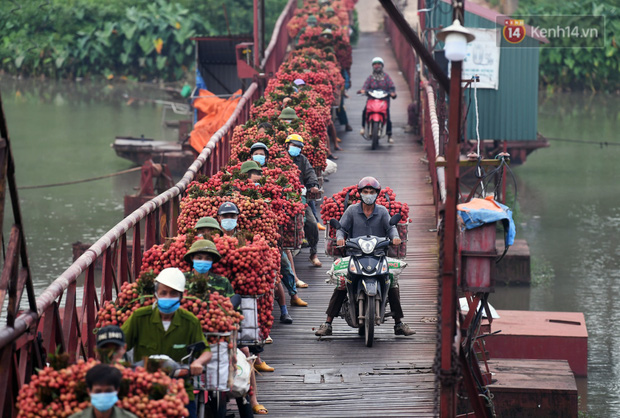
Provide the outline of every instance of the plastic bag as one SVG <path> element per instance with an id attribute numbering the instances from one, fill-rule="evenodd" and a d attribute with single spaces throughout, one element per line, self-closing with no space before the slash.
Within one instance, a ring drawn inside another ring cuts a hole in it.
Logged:
<path id="1" fill-rule="evenodd" d="M 326 281 L 326 283 L 335 285 L 338 290 L 344 290 L 346 287 L 346 279 L 350 257 L 343 257 L 335 260 L 332 264 L 331 268 L 326 273 L 329 277 Z M 387 257 L 389 272 L 391 283 L 390 287 L 394 288 L 398 287 L 398 280 L 401 273 L 407 265 L 407 263 L 399 259 Z"/>
<path id="2" fill-rule="evenodd" d="M 323 171 L 323 175 L 326 176 L 336 173 L 338 167 L 336 163 L 331 160 L 329 160 L 328 158 L 327 163 L 325 170 Z"/>
<path id="3" fill-rule="evenodd" d="M 230 362 L 229 364 L 228 342 L 224 341 L 210 345 L 212 355 L 212 359 L 207 364 L 207 369 L 206 373 L 207 379 L 206 386 L 208 390 L 225 391 L 229 390 L 228 382 Z"/>
<path id="4" fill-rule="evenodd" d="M 238 398 L 244 397 L 248 393 L 250 389 L 251 366 L 250 363 L 243 352 L 237 348 L 237 359 L 236 370 L 231 389 L 230 393 L 231 393 L 233 397 Z M 253 359 L 254 357 L 250 358 Z"/>
<path id="5" fill-rule="evenodd" d="M 262 342 L 260 335 L 260 328 L 258 323 L 257 302 L 256 297 L 250 296 L 243 296 L 241 300 L 241 308 L 243 316 L 243 320 L 241 321 L 241 325 L 239 337 L 239 342 L 245 345 L 256 345 Z"/>

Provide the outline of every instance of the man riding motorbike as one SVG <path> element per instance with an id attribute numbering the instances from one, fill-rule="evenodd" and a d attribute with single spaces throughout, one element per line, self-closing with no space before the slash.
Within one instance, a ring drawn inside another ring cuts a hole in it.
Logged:
<path id="1" fill-rule="evenodd" d="M 383 237 L 388 236 L 394 245 L 400 245 L 401 243 L 396 227 L 389 224 L 390 218 L 388 210 L 383 206 L 375 203 L 381 188 L 380 183 L 373 177 L 365 177 L 360 180 L 357 187 L 363 202 L 348 207 L 339 221 L 343 229 L 337 231 L 337 246 L 345 246 L 345 230 L 352 238 L 368 235 Z M 318 336 L 332 335 L 332 319 L 339 315 L 343 303 L 347 295 L 346 289 L 341 290 L 335 289 L 330 300 L 326 313 L 327 317 L 326 321 L 314 334 Z M 407 325 L 401 321 L 404 316 L 400 302 L 399 288 L 389 288 L 388 299 L 395 322 L 394 331 L 395 335 L 403 335 L 408 336 L 416 333 Z"/>
<path id="2" fill-rule="evenodd" d="M 390 97 L 395 98 L 396 96 L 394 83 L 388 74 L 383 71 L 384 65 L 383 59 L 379 57 L 374 57 L 372 63 L 373 73 L 368 77 L 359 93 L 364 94 L 370 90 L 382 90 L 388 93 Z M 389 103 L 389 98 L 388 100 L 386 131 L 387 139 L 388 143 L 394 143 L 392 136 L 392 124 L 390 116 Z M 364 128 L 366 120 L 366 106 L 364 106 L 362 118 L 362 128 L 359 133 L 364 136 Z"/>

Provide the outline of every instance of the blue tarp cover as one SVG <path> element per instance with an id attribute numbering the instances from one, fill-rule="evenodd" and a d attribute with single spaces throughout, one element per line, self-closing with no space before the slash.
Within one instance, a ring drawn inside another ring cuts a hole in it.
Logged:
<path id="1" fill-rule="evenodd" d="M 505 243 L 507 247 L 513 245 L 516 233 L 515 225 L 510 208 L 496 201 L 490 196 L 484 199 L 474 198 L 469 202 L 457 205 L 458 214 L 463 220 L 466 229 L 472 229 L 489 223 L 493 223 L 497 221 L 502 221 L 505 229 Z"/>

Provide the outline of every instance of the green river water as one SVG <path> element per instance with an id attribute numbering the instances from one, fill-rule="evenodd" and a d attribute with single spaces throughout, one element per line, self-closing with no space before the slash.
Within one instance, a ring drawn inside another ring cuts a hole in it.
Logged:
<path id="1" fill-rule="evenodd" d="M 620 98 L 599 95 L 591 97 L 583 94 L 559 94 L 553 97 L 541 98 L 539 112 L 539 131 L 549 138 L 564 138 L 610 143 L 606 145 L 550 141 L 551 147 L 533 152 L 524 165 L 514 169 L 518 181 L 517 238 L 526 238 L 531 249 L 534 284 L 529 288 L 500 288 L 489 300 L 496 308 L 584 312 L 589 334 L 589 378 L 580 387 L 582 409 L 594 417 L 620 416 L 620 272 L 618 260 L 620 253 L 620 186 L 617 161 L 620 157 Z M 138 136 L 174 140 L 176 133 L 161 127 L 163 106 L 146 103 L 128 106 L 125 95 L 151 98 L 156 90 L 151 87 L 138 88 L 120 85 L 17 81 L 0 79 L 0 88 L 15 159 L 18 186 L 27 186 L 61 182 L 104 175 L 132 167 L 131 163 L 116 156 L 110 145 L 117 135 Z M 72 263 L 72 243 L 78 241 L 92 243 L 123 218 L 123 194 L 132 194 L 139 181 L 139 172 L 108 179 L 68 186 L 20 191 L 20 200 L 36 292 L 40 292 Z M 9 212 L 5 218 L 4 232 L 7 238 L 11 220 Z"/>

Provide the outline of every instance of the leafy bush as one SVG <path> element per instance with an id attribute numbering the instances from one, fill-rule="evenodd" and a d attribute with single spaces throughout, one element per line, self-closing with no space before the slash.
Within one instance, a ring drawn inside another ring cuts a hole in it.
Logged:
<path id="1" fill-rule="evenodd" d="M 574 40 L 569 37 L 563 38 L 554 38 L 553 43 L 557 46 L 561 46 L 566 48 L 541 48 L 540 55 L 540 81 L 548 90 L 561 89 L 567 89 L 580 90 L 584 89 L 612 91 L 620 91 L 620 54 L 618 42 L 618 35 L 620 31 L 620 9 L 609 4 L 598 3 L 593 0 L 588 0 L 582 2 L 548 3 L 522 4 L 517 14 L 527 16 L 541 16 L 545 15 L 562 16 L 574 16 L 573 23 L 579 22 L 581 16 L 587 15 L 598 16 L 605 16 L 606 21 L 605 30 L 605 43 L 603 48 L 571 48 L 574 44 Z"/>
<path id="2" fill-rule="evenodd" d="M 224 8 L 213 0 L 180 0 L 176 1 L 114 0 L 104 2 L 92 0 L 55 0 L 46 2 L 42 0 L 19 3 L 9 2 L 0 2 L 0 61 L 2 70 L 10 74 L 67 78 L 101 75 L 109 78 L 121 76 L 138 79 L 153 79 L 176 80 L 181 78 L 194 63 L 194 45 L 190 38 L 194 36 L 211 36 L 227 34 L 229 30 L 233 33 L 252 33 L 252 0 L 228 1 L 227 20 L 224 15 Z M 267 1 L 266 19 L 267 33 L 271 31 L 285 4 L 284 0 Z"/>

